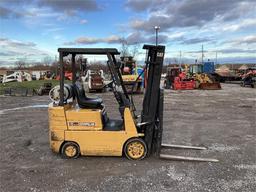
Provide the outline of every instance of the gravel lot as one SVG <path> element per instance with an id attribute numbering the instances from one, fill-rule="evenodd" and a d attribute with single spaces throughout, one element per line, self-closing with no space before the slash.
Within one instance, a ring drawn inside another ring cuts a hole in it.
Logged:
<path id="1" fill-rule="evenodd" d="M 75 191 L 155 191 L 188 192 L 192 191 L 233 192 L 249 192 L 256 191 L 256 110 L 256 89 L 243 88 L 238 85 L 222 84 L 223 90 L 211 91 L 196 90 L 186 91 L 165 90 L 164 128 L 163 143 L 205 146 L 209 149 L 202 151 L 174 150 L 165 150 L 164 153 L 189 156 L 218 158 L 220 163 L 170 161 L 150 157 L 141 161 L 130 161 L 125 158 L 111 157 L 81 157 L 75 160 L 66 160 L 51 152 L 48 141 L 48 119 L 46 106 L 49 102 L 48 96 L 20 97 L 0 97 L 0 142 L 1 146 L 0 165 L 0 191 L 30 191 L 37 192 L 54 191 L 58 192 Z M 110 117 L 119 117 L 112 93 L 99 94 L 105 102 Z M 141 106 L 142 96 L 134 96 L 137 106 Z"/>

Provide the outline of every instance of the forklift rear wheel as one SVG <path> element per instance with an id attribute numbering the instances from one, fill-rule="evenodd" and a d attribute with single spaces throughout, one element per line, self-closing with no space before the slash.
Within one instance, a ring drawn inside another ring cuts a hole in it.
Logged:
<path id="1" fill-rule="evenodd" d="M 80 152 L 78 144 L 77 144 L 74 142 L 68 142 L 64 143 L 63 147 L 62 145 L 61 153 L 64 158 L 77 158 L 79 156 Z"/>
<path id="2" fill-rule="evenodd" d="M 147 154 L 147 147 L 145 141 L 140 138 L 133 138 L 129 140 L 125 143 L 124 152 L 127 158 L 131 160 L 140 160 L 144 158 Z"/>

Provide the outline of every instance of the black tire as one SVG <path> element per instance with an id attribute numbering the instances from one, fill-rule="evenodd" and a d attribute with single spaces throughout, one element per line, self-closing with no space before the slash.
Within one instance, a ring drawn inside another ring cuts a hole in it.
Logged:
<path id="1" fill-rule="evenodd" d="M 124 146 L 123 151 L 126 157 L 131 160 L 141 160 L 145 158 L 147 154 L 148 150 L 147 151 L 147 146 L 143 139 L 139 138 L 131 138 L 126 142 Z M 134 150 L 133 149 L 131 149 L 135 147 L 134 152 L 137 154 L 133 154 L 133 152 L 130 150 Z M 135 146 L 131 146 L 134 145 L 136 145 Z"/>
<path id="2" fill-rule="evenodd" d="M 61 149 L 61 154 L 63 158 L 69 159 L 73 158 L 74 159 L 78 157 L 79 157 L 80 153 L 80 149 L 78 144 L 74 142 L 68 142 L 64 143 Z"/>

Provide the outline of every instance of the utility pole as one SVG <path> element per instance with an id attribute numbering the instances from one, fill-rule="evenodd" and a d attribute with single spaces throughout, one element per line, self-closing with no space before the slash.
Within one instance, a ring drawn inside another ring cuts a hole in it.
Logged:
<path id="1" fill-rule="evenodd" d="M 57 60 L 57 55 L 55 55 L 55 62 L 54 62 L 56 66 L 55 70 L 55 74 L 57 77 L 58 73 L 58 70 L 59 64 Z"/>
<path id="2" fill-rule="evenodd" d="M 180 54 L 179 65 L 180 70 L 181 68 L 181 52 L 180 50 Z"/>
<path id="3" fill-rule="evenodd" d="M 216 56 L 215 61 L 215 65 L 217 65 L 217 60 L 218 62 L 217 58 L 218 60 L 217 52 L 216 50 Z"/>
<path id="4" fill-rule="evenodd" d="M 204 58 L 204 54 L 203 43 L 202 45 L 202 64 L 203 66 Z"/>
<path id="5" fill-rule="evenodd" d="M 156 37 L 156 47 L 158 44 L 158 32 L 160 28 L 159 26 L 155 26 L 154 29 L 155 27 Z"/>

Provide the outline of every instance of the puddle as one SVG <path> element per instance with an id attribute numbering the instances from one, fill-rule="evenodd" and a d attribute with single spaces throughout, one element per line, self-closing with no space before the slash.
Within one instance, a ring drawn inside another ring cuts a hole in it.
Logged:
<path id="1" fill-rule="evenodd" d="M 23 109 L 32 108 L 46 108 L 49 106 L 47 105 L 30 105 L 32 106 L 28 106 L 13 108 L 0 110 L 0 115 L 2 115 L 6 113 L 6 112 L 19 110 Z"/>

